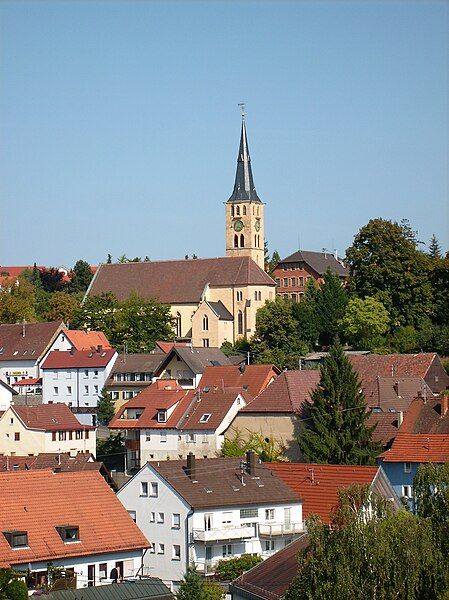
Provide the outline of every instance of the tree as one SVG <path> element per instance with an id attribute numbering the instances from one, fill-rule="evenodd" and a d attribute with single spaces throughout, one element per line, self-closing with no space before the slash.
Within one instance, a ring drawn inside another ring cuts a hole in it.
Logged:
<path id="1" fill-rule="evenodd" d="M 281 441 L 272 437 L 268 437 L 261 432 L 257 433 L 248 430 L 248 436 L 244 437 L 239 429 L 233 430 L 233 437 L 225 437 L 220 454 L 225 457 L 235 457 L 244 456 L 249 449 L 257 454 L 260 460 L 264 462 L 279 462 L 285 459 L 284 457 L 285 447 Z"/>
<path id="2" fill-rule="evenodd" d="M 54 267 L 48 268 L 43 268 L 39 271 L 40 275 L 41 283 L 44 291 L 52 293 L 56 291 L 60 291 L 64 288 L 65 284 L 63 280 L 63 273 L 59 269 Z"/>
<path id="3" fill-rule="evenodd" d="M 73 317 L 73 326 L 78 329 L 87 328 L 93 330 L 103 331 L 111 343 L 112 337 L 115 333 L 115 315 L 118 308 L 118 301 L 112 293 L 108 292 L 97 296 L 88 296 L 82 305 Z"/>
<path id="4" fill-rule="evenodd" d="M 194 567 L 189 567 L 182 581 L 176 596 L 180 600 L 204 600 L 203 591 L 203 581 L 200 576 L 196 571 Z"/>
<path id="5" fill-rule="evenodd" d="M 436 234 L 433 234 L 430 241 L 428 248 L 428 253 L 431 258 L 436 259 L 440 259 L 442 258 L 442 254 L 440 245 L 435 235 Z"/>
<path id="6" fill-rule="evenodd" d="M 432 315 L 432 293 L 429 278 L 430 258 L 417 248 L 418 242 L 415 234 L 408 224 L 400 224 L 382 219 L 372 219 L 366 226 L 362 227 L 354 239 L 353 245 L 346 251 L 346 262 L 350 271 L 349 283 L 351 290 L 361 298 L 372 297 L 380 301 L 386 308 L 390 316 L 392 329 L 406 325 L 412 325 L 419 329 L 423 319 Z"/>
<path id="7" fill-rule="evenodd" d="M 47 320 L 47 312 L 49 308 L 49 300 L 51 296 L 51 293 L 44 290 L 40 276 L 40 272 L 35 263 L 32 270 L 26 270 L 20 275 L 19 281 L 24 280 L 28 281 L 34 288 L 34 308 L 37 319 L 42 320 Z"/>
<path id="8" fill-rule="evenodd" d="M 375 464 L 375 458 L 382 448 L 371 440 L 374 427 L 367 427 L 366 422 L 369 416 L 360 382 L 338 340 L 336 340 L 322 365 L 320 383 L 311 396 L 312 403 L 307 407 L 309 416 L 305 428 L 300 435 L 298 441 L 302 454 L 308 462 L 339 464 Z"/>
<path id="9" fill-rule="evenodd" d="M 60 291 L 52 293 L 48 301 L 48 308 L 46 314 L 45 313 L 46 320 L 51 321 L 61 320 L 65 322 L 71 322 L 80 307 L 80 300 L 75 296 L 65 292 Z"/>
<path id="10" fill-rule="evenodd" d="M 82 260 L 78 260 L 75 264 L 73 269 L 71 273 L 71 278 L 69 286 L 68 286 L 70 293 L 85 293 L 92 279 L 93 275 L 90 265 L 86 261 Z"/>
<path id="11" fill-rule="evenodd" d="M 35 321 L 37 316 L 35 311 L 36 293 L 34 286 L 25 278 L 20 277 L 18 280 L 11 279 L 6 281 L 3 285 L 3 289 L 0 289 L 0 324 L 4 323 L 15 324 L 23 321 L 30 322 Z"/>
<path id="12" fill-rule="evenodd" d="M 107 264 L 112 264 L 112 255 L 109 253 L 108 252 L 107 259 Z"/>
<path id="13" fill-rule="evenodd" d="M 11 600 L 28 600 L 28 592 L 26 584 L 20 579 L 22 574 L 14 572 L 12 569 L 0 569 L 0 599 Z"/>
<path id="14" fill-rule="evenodd" d="M 345 312 L 348 299 L 347 293 L 341 282 L 340 278 L 329 270 L 323 276 L 323 283 L 317 291 L 315 303 L 315 315 L 319 333 L 319 339 L 320 343 L 326 346 L 330 344 L 335 337 L 339 332 L 340 322 Z"/>
<path id="15" fill-rule="evenodd" d="M 316 299 L 318 291 L 314 278 L 309 278 L 306 285 L 306 291 L 300 302 L 292 304 L 292 314 L 297 323 L 298 337 L 308 343 L 309 349 L 313 349 L 318 342 L 319 332 L 319 324 L 317 314 Z"/>
<path id="16" fill-rule="evenodd" d="M 394 350 L 400 353 L 411 353 L 417 351 L 419 348 L 419 340 L 418 333 L 413 326 L 410 325 L 397 329 L 391 338 L 390 342 Z"/>
<path id="17" fill-rule="evenodd" d="M 229 559 L 225 559 L 218 561 L 216 569 L 219 579 L 223 581 L 232 581 L 253 567 L 262 562 L 262 558 L 260 556 L 249 554 L 243 554 L 242 556 Z"/>
<path id="18" fill-rule="evenodd" d="M 449 255 L 445 258 L 440 260 L 435 260 L 433 266 L 430 276 L 431 286 L 432 284 L 434 309 L 433 320 L 436 325 L 447 325 L 449 321 Z"/>
<path id="19" fill-rule="evenodd" d="M 103 388 L 99 397 L 97 405 L 97 417 L 100 424 L 107 426 L 114 416 L 115 414 L 115 405 L 112 400 L 112 396 L 110 392 Z"/>
<path id="20" fill-rule="evenodd" d="M 413 482 L 414 510 L 418 516 L 431 521 L 436 541 L 444 556 L 447 556 L 449 549 L 449 463 L 444 464 L 428 464 L 419 466 Z"/>
<path id="21" fill-rule="evenodd" d="M 363 299 L 355 297 L 349 300 L 344 316 L 341 320 L 340 325 L 345 336 L 357 349 L 373 349 L 375 340 L 387 332 L 389 324 L 389 318 L 388 313 L 383 305 L 377 299 L 370 297 Z"/>

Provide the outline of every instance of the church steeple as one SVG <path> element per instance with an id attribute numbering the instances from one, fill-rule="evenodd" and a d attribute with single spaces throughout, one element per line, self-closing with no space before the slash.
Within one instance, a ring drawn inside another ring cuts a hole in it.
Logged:
<path id="1" fill-rule="evenodd" d="M 239 150 L 234 188 L 228 202 L 233 202 L 250 201 L 261 202 L 261 201 L 257 194 L 254 184 L 251 166 L 251 161 L 248 147 L 245 117 L 243 110 L 242 112 L 242 123 Z"/>

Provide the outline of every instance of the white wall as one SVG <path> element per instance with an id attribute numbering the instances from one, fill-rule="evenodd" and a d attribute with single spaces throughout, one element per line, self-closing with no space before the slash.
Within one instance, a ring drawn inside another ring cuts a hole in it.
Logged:
<path id="1" fill-rule="evenodd" d="M 17 381 L 22 379 L 35 378 L 39 377 L 38 373 L 37 358 L 34 360 L 2 361 L 0 361 L 0 379 L 11 385 Z"/>
<path id="2" fill-rule="evenodd" d="M 13 395 L 11 391 L 0 384 L 0 411 L 5 411 L 10 406 Z"/>

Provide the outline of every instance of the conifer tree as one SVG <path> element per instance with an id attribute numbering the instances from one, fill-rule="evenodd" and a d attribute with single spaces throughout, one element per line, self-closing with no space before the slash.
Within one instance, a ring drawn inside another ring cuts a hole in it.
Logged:
<path id="1" fill-rule="evenodd" d="M 430 257 L 436 259 L 440 259 L 442 258 L 442 254 L 440 245 L 437 238 L 436 238 L 435 234 L 433 234 L 430 241 L 429 246 L 429 251 L 428 253 Z"/>
<path id="2" fill-rule="evenodd" d="M 316 293 L 315 312 L 319 333 L 319 339 L 322 345 L 329 345 L 339 332 L 340 326 L 340 320 L 343 318 L 348 300 L 348 295 L 338 276 L 328 270 L 323 277 L 324 281 L 322 285 Z"/>
<path id="3" fill-rule="evenodd" d="M 310 418 L 306 423 L 306 427 L 300 435 L 298 441 L 303 456 L 309 462 L 337 464 L 356 464 L 360 465 L 373 464 L 376 456 L 381 450 L 380 446 L 372 441 L 373 427 L 367 427 L 366 422 L 368 415 L 364 396 L 361 392 L 361 385 L 338 339 L 331 346 L 329 354 L 324 360 L 321 370 L 321 377 L 319 385 L 312 394 L 312 402 L 309 408 Z"/>

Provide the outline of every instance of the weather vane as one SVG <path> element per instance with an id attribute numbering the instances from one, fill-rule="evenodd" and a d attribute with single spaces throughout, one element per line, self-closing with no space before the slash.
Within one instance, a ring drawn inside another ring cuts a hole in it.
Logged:
<path id="1" fill-rule="evenodd" d="M 238 107 L 239 105 L 241 111 L 241 115 L 244 120 L 245 116 L 245 102 L 243 101 L 238 104 Z"/>

